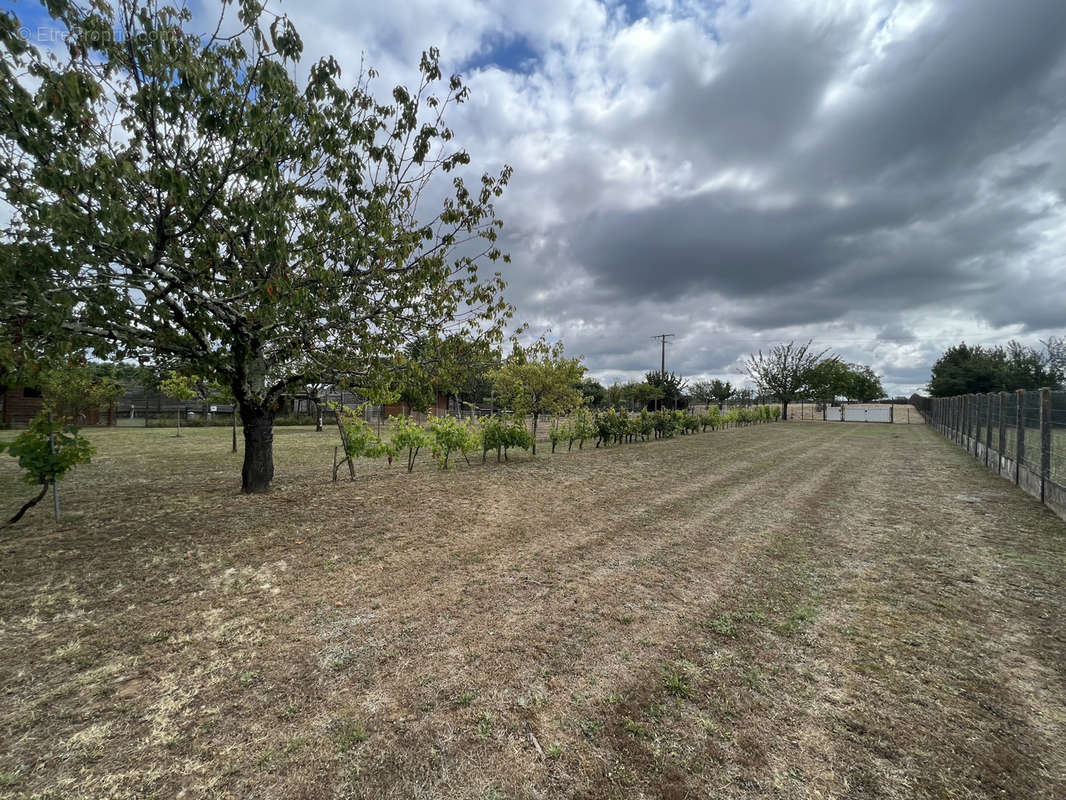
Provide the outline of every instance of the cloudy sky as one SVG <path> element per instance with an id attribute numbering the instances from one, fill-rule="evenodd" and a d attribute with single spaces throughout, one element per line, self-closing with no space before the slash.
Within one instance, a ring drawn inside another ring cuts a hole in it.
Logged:
<path id="1" fill-rule="evenodd" d="M 272 0 L 270 7 L 294 19 L 310 58 L 333 53 L 353 79 L 362 57 L 379 70 L 383 96 L 393 82 L 415 83 L 419 52 L 433 44 L 441 49 L 446 71 L 461 72 L 473 95 L 449 120 L 477 166 L 492 172 L 509 163 L 516 173 L 499 209 L 513 263 L 504 267 L 510 299 L 535 333 L 549 329 L 603 381 L 634 377 L 659 364 L 655 333 L 673 333 L 666 366 L 690 378 L 719 377 L 735 380 L 746 353 L 777 342 L 808 339 L 879 371 L 889 392 L 908 393 L 928 381 L 930 363 L 952 342 L 1036 341 L 1066 331 L 1066 4 L 1063 0 L 939 0 L 935 2 L 754 0 L 690 2 L 686 0 L 540 0 L 536 2 Z"/>

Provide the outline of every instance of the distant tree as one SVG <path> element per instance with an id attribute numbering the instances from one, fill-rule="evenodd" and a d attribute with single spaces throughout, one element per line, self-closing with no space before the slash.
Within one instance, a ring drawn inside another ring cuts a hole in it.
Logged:
<path id="1" fill-rule="evenodd" d="M 828 348 L 816 352 L 811 349 L 811 340 L 798 346 L 793 342 L 774 346 L 764 355 L 762 351 L 750 355 L 745 365 L 747 373 L 755 383 L 761 393 L 771 396 L 782 404 L 782 418 L 788 420 L 788 403 L 809 395 L 811 371 L 827 358 Z"/>
<path id="2" fill-rule="evenodd" d="M 879 377 L 870 366 L 855 364 L 848 364 L 849 370 L 849 378 L 845 395 L 847 399 L 861 403 L 866 403 L 885 397 L 886 393 Z"/>
<path id="3" fill-rule="evenodd" d="M 161 381 L 158 388 L 165 395 L 176 399 L 184 403 L 196 397 L 196 379 L 179 373 L 172 370 L 169 375 Z M 176 437 L 181 437 L 181 426 L 182 416 L 185 410 L 184 406 L 180 406 L 177 415 L 177 428 Z"/>
<path id="4" fill-rule="evenodd" d="M 227 382 L 241 411 L 244 433 L 243 492 L 267 492 L 274 474 L 273 423 L 281 398 L 313 379 L 368 388 L 389 380 L 404 344 L 427 331 L 475 332 L 498 341 L 511 310 L 502 297 L 502 277 L 478 273 L 483 261 L 504 258 L 496 243 L 500 224 L 492 207 L 512 174 L 508 167 L 469 186 L 459 174 L 471 161 L 443 120 L 468 94 L 459 77 L 444 78 L 435 48 L 423 54 L 414 86 L 398 86 L 380 101 L 372 90 L 374 71 L 344 78 L 334 57 L 300 65 L 302 41 L 290 21 L 256 0 L 238 0 L 234 20 L 220 19 L 216 33 L 202 36 L 187 5 L 156 0 L 50 1 L 44 4 L 56 27 L 69 31 L 64 52 L 32 43 L 19 33 L 21 22 L 11 10 L 0 13 L 0 188 L 10 214 L 0 265 L 0 320 L 30 319 L 25 335 L 40 339 L 67 334 L 105 358 L 178 359 L 197 366 L 194 376 Z"/>
<path id="5" fill-rule="evenodd" d="M 623 388 L 623 395 L 628 401 L 627 408 L 631 411 L 651 408 L 666 397 L 666 393 L 663 388 L 645 381 L 627 383 Z"/>
<path id="6" fill-rule="evenodd" d="M 1066 377 L 1066 335 L 1062 336 L 1050 336 L 1048 340 L 1040 342 L 1045 348 L 1047 363 L 1049 368 L 1058 376 L 1060 385 Z"/>
<path id="7" fill-rule="evenodd" d="M 608 408 L 633 411 L 652 407 L 654 403 L 664 397 L 662 389 L 655 387 L 644 381 L 639 382 L 631 381 L 620 383 L 616 382 L 606 389 L 605 404 Z"/>
<path id="8" fill-rule="evenodd" d="M 577 387 L 583 376 L 585 369 L 577 358 L 565 358 L 562 341 L 550 345 L 542 338 L 527 348 L 515 345 L 512 353 L 499 368 L 491 373 L 497 400 L 520 417 L 531 415 L 533 419 L 533 453 L 536 453 L 536 432 L 540 416 L 545 414 L 556 415 L 565 414 L 583 405 L 584 397 Z"/>
<path id="9" fill-rule="evenodd" d="M 716 379 L 711 381 L 709 395 L 710 401 L 716 403 L 720 409 L 728 402 L 735 397 L 737 390 L 730 382 Z"/>
<path id="10" fill-rule="evenodd" d="M 684 408 L 684 391 L 687 385 L 682 378 L 673 373 L 666 373 L 657 371 L 647 372 L 645 379 L 646 383 L 662 392 L 661 407 L 668 408 Z"/>
<path id="11" fill-rule="evenodd" d="M 97 376 L 94 370 L 84 357 L 74 355 L 42 370 L 38 382 L 48 410 L 54 418 L 69 426 L 73 426 L 75 430 L 87 421 L 89 414 L 109 408 L 122 393 L 122 385 L 112 378 Z"/>
<path id="12" fill-rule="evenodd" d="M 845 362 L 837 359 L 824 359 L 809 371 L 807 397 L 813 400 L 829 403 L 839 398 L 857 402 L 868 402 L 886 395 L 879 378 L 870 367 L 858 364 Z"/>
<path id="13" fill-rule="evenodd" d="M 1063 379 L 1063 374 L 1055 364 L 1053 352 L 1036 350 L 1011 340 L 1006 347 L 997 346 L 987 347 L 962 343 L 948 348 L 933 365 L 928 389 L 933 397 L 947 397 L 964 394 L 1036 389 L 1059 385 Z"/>
<path id="14" fill-rule="evenodd" d="M 586 377 L 579 382 L 578 387 L 585 399 L 585 404 L 591 408 L 599 408 L 603 406 L 607 396 L 607 389 L 598 381 L 592 378 Z"/>

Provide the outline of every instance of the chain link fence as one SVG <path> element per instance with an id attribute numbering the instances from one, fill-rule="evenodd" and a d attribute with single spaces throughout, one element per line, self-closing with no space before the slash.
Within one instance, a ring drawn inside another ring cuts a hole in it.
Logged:
<path id="1" fill-rule="evenodd" d="M 998 475 L 1010 479 L 1066 519 L 1066 391 L 1042 390 L 965 395 L 946 398 L 914 398 L 914 403 L 930 425 L 947 438 L 965 449 Z"/>

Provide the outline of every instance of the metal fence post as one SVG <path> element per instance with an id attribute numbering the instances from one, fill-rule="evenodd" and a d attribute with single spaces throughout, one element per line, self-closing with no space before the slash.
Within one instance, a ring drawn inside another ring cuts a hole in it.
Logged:
<path id="1" fill-rule="evenodd" d="M 1040 425 L 1041 447 L 1041 502 L 1045 502 L 1046 484 L 1050 479 L 1051 447 L 1051 389 L 1046 387 L 1040 390 Z"/>
<path id="2" fill-rule="evenodd" d="M 1016 395 L 1016 460 L 1015 481 L 1016 485 L 1020 483 L 1020 469 L 1025 457 L 1025 440 L 1024 417 L 1025 390 L 1017 390 Z"/>

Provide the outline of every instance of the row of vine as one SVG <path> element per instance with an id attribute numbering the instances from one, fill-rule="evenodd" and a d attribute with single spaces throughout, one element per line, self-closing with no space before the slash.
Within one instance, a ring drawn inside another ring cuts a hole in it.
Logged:
<path id="1" fill-rule="evenodd" d="M 475 422 L 448 416 L 432 417 L 423 425 L 409 416 L 389 417 L 390 434 L 380 436 L 360 415 L 361 408 L 354 411 L 338 406 L 336 410 L 344 457 L 334 463 L 333 476 L 335 481 L 341 466 L 346 463 L 354 479 L 356 458 L 386 458 L 390 466 L 395 458 L 405 457 L 408 472 L 413 471 L 418 455 L 428 448 L 440 469 L 446 470 L 454 457 L 461 457 L 469 464 L 469 455 L 480 453 L 482 462 L 495 450 L 497 461 L 506 460 L 510 449 L 529 450 L 533 444 L 533 434 L 525 427 L 524 420 L 494 416 L 484 417 Z M 582 408 L 566 418 L 552 421 L 549 432 L 553 454 L 559 443 L 566 442 L 570 451 L 576 442 L 580 450 L 585 442 L 594 440 L 596 447 L 655 439 L 662 439 L 726 427 L 776 421 L 780 416 L 780 408 L 773 406 L 758 406 L 747 408 L 736 408 L 724 414 L 713 407 L 700 416 L 681 411 L 645 411 L 632 415 L 612 409 L 595 412 Z"/>

